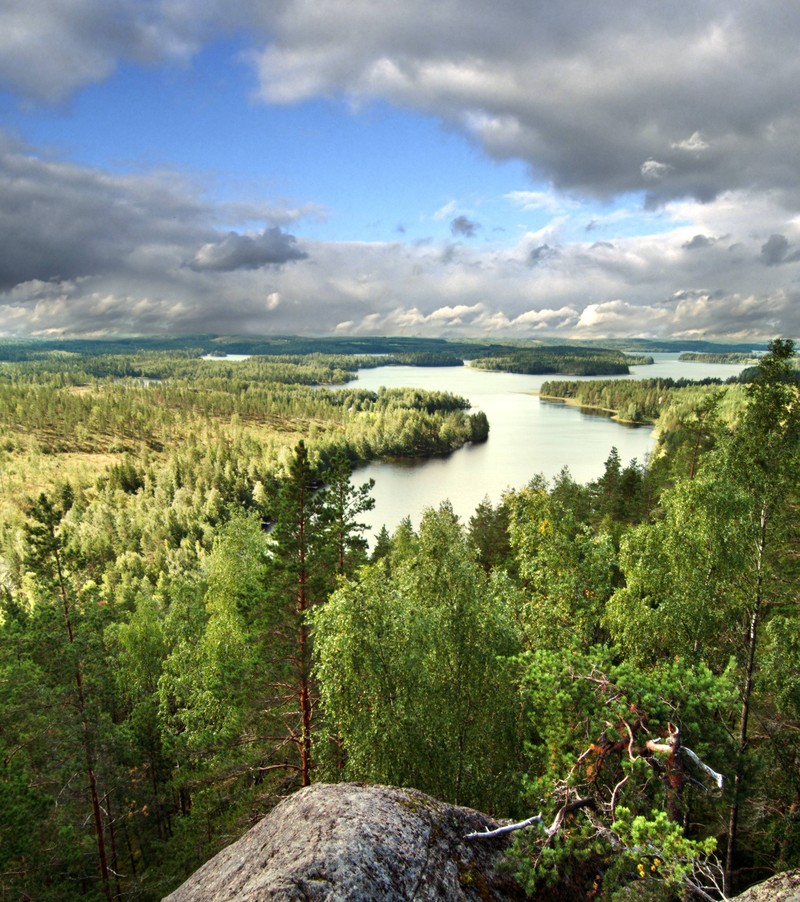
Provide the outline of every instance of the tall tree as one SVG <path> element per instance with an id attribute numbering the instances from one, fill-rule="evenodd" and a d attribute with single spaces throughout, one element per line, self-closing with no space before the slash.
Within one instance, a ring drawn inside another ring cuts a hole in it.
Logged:
<path id="1" fill-rule="evenodd" d="M 508 497 L 511 514 L 509 529 L 512 547 L 516 554 L 519 572 L 528 598 L 524 613 L 530 644 L 561 648 L 566 637 L 576 634 L 586 646 L 605 638 L 600 616 L 613 587 L 616 558 L 613 542 L 607 531 L 594 532 L 586 523 L 581 523 L 561 497 L 550 493 L 543 481 L 534 481 L 528 487 Z"/>
<path id="2" fill-rule="evenodd" d="M 414 786 L 451 801 L 501 811 L 513 807 L 521 749 L 516 686 L 508 657 L 518 649 L 518 633 L 502 580 L 493 583 L 477 562 L 464 531 L 448 505 L 425 512 L 417 537 L 401 529 L 387 569 L 383 559 L 361 570 L 359 579 L 342 584 L 327 604 L 315 612 L 317 672 L 326 716 L 343 740 L 346 753 L 345 777 Z"/>
<path id="3" fill-rule="evenodd" d="M 747 624 L 741 687 L 741 708 L 738 729 L 734 797 L 731 806 L 726 864 L 726 885 L 729 889 L 733 881 L 745 769 L 745 761 L 749 740 L 748 732 L 762 623 L 772 607 L 778 604 L 785 588 L 776 577 L 779 571 L 778 554 L 789 540 L 797 543 L 795 498 L 797 472 L 800 461 L 800 386 L 791 368 L 794 346 L 791 340 L 774 339 L 759 363 L 755 380 L 748 388 L 748 404 L 736 427 L 721 449 L 720 462 L 723 473 L 741 487 L 751 501 L 747 534 L 750 541 L 750 559 L 746 577 L 748 584 Z"/>
<path id="4" fill-rule="evenodd" d="M 353 572 L 357 566 L 366 562 L 368 543 L 362 534 L 368 527 L 358 519 L 374 508 L 375 502 L 370 493 L 375 484 L 372 478 L 358 487 L 351 484 L 352 468 L 343 451 L 338 451 L 333 457 L 323 474 L 326 485 L 325 524 L 334 549 L 336 572 L 341 576 Z"/>
<path id="5" fill-rule="evenodd" d="M 288 709 L 286 723 L 291 741 L 298 750 L 301 783 L 304 787 L 311 782 L 314 711 L 317 697 L 312 678 L 311 640 L 308 616 L 313 607 L 323 602 L 335 586 L 336 574 L 340 567 L 346 567 L 356 525 L 353 519 L 368 502 L 366 495 L 354 497 L 349 488 L 345 488 L 343 469 L 334 479 L 334 504 L 330 505 L 331 490 L 325 485 L 324 475 L 312 462 L 304 442 L 300 441 L 294 450 L 278 492 L 275 516 L 276 524 L 269 538 L 270 592 L 274 601 L 284 612 L 282 639 L 288 667 L 288 679 L 291 689 L 287 696 Z"/>
<path id="6" fill-rule="evenodd" d="M 85 677 L 85 638 L 79 634 L 79 625 L 88 622 L 78 604 L 78 592 L 72 578 L 72 566 L 62 529 L 64 516 L 71 505 L 72 492 L 64 490 L 59 504 L 42 493 L 31 506 L 26 530 L 27 552 L 25 562 L 41 593 L 41 603 L 51 608 L 58 608 L 62 621 L 61 644 L 67 672 L 71 671 L 71 700 L 77 715 L 83 759 L 83 768 L 96 845 L 98 870 L 104 894 L 108 899 L 112 898 L 105 820 L 102 801 L 103 793 L 98 780 L 97 763 L 98 736 L 92 712 L 95 707 Z"/>

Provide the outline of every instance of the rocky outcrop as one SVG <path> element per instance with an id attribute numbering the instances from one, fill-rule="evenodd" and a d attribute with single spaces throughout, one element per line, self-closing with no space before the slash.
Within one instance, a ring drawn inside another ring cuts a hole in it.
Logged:
<path id="1" fill-rule="evenodd" d="M 800 869 L 779 874 L 761 883 L 751 887 L 743 893 L 735 897 L 735 902 L 800 902 Z"/>
<path id="2" fill-rule="evenodd" d="M 511 839 L 507 836 L 485 841 L 464 840 L 465 834 L 498 827 L 498 823 L 474 810 L 447 805 L 415 790 L 357 784 L 315 785 L 302 789 L 282 802 L 255 827 L 204 865 L 164 902 L 289 902 L 295 900 L 343 900 L 371 902 L 445 900 L 521 900 L 527 897 L 509 874 L 497 868 Z"/>

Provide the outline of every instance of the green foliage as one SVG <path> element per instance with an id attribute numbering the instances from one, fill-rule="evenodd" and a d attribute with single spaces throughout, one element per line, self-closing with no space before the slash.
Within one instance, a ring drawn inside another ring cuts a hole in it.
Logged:
<path id="1" fill-rule="evenodd" d="M 53 900 L 160 897 L 305 779 L 372 779 L 410 785 L 508 817 L 541 810 L 553 832 L 533 831 L 517 839 L 516 865 L 531 888 L 553 881 L 560 898 L 673 899 L 692 885 L 710 889 L 717 876 L 713 840 L 745 879 L 800 862 L 800 744 L 800 633 L 797 607 L 800 413 L 789 342 L 773 341 L 748 386 L 620 386 L 620 403 L 660 411 L 659 455 L 646 468 L 611 451 L 599 480 L 579 486 L 565 470 L 549 485 L 540 477 L 494 506 L 487 498 L 464 529 L 447 506 L 378 536 L 368 564 L 361 520 L 371 506 L 369 486 L 353 487 L 350 464 L 369 457 L 442 452 L 485 437 L 487 422 L 460 397 L 409 389 L 369 392 L 344 383 L 353 366 L 388 361 L 342 355 L 391 354 L 397 362 L 511 354 L 525 347 L 355 339 L 323 346 L 338 357 L 295 358 L 305 340 L 276 338 L 175 346 L 0 345 L 19 361 L 0 372 L 5 492 L 0 544 L 0 896 Z M 728 779 L 723 795 L 687 756 L 684 781 L 670 782 L 669 744 L 677 737 Z M 200 361 L 209 348 L 245 353 L 256 348 L 270 359 Z M 78 452 L 95 461 L 98 451 L 110 452 L 99 470 L 72 479 Z"/>
<path id="2" fill-rule="evenodd" d="M 270 445 L 292 445 L 299 435 L 307 435 L 326 448 L 344 450 L 352 460 L 446 453 L 470 441 L 485 441 L 489 425 L 483 412 L 469 413 L 467 400 L 445 393 L 403 389 L 383 389 L 377 393 L 355 388 L 322 388 L 346 383 L 364 359 L 315 356 L 255 358 L 231 361 L 152 352 L 133 355 L 105 355 L 101 357 L 60 357 L 7 365 L 0 372 L 0 417 L 8 450 L 26 453 L 34 449 L 48 455 L 101 453 L 121 455 L 109 471 L 110 484 L 132 494 L 142 487 L 143 474 L 133 459 L 144 449 L 157 455 L 183 441 L 213 443 L 224 439 L 258 441 L 264 454 L 264 429 L 271 433 Z"/>
<path id="3" fill-rule="evenodd" d="M 619 659 L 613 650 L 601 647 L 585 650 L 577 644 L 557 652 L 540 649 L 524 655 L 524 693 L 532 730 L 528 746 L 530 770 L 526 779 L 526 795 L 536 804 L 545 803 L 546 820 L 556 825 L 549 833 L 534 832 L 517 837 L 513 857 L 521 880 L 532 892 L 540 884 L 570 882 L 575 899 L 600 890 L 600 898 L 616 898 L 615 891 L 635 879 L 653 879 L 669 888 L 681 883 L 715 847 L 713 835 L 686 836 L 685 823 L 696 823 L 702 810 L 704 822 L 716 823 L 714 810 L 708 808 L 708 797 L 695 791 L 704 776 L 699 770 L 676 789 L 669 781 L 658 779 L 669 767 L 646 742 L 677 728 L 684 743 L 691 743 L 697 754 L 719 768 L 728 737 L 717 715 L 729 708 L 736 693 L 728 675 L 715 676 L 710 670 L 678 659 L 664 662 L 658 668 L 644 669 Z M 682 811 L 681 821 L 668 818 L 666 809 Z M 561 823 L 556 816 L 561 809 L 568 812 Z M 636 872 L 646 862 L 647 874 Z"/>
<path id="4" fill-rule="evenodd" d="M 639 424 L 661 422 L 661 418 L 672 415 L 672 411 L 690 411 L 703 401 L 714 388 L 722 385 L 722 380 L 713 378 L 698 380 L 660 378 L 635 380 L 586 380 L 570 382 L 544 381 L 539 392 L 543 399 L 570 401 L 583 407 L 602 410 L 615 415 L 620 421 Z M 727 392 L 738 395 L 739 389 L 733 386 L 715 389 L 718 397 Z"/>
<path id="5" fill-rule="evenodd" d="M 502 500 L 495 508 L 487 496 L 477 507 L 468 524 L 468 532 L 469 538 L 476 551 L 477 560 L 488 573 L 497 568 L 509 568 L 513 566 L 512 552 L 509 534 L 510 516 L 508 505 Z"/>
<path id="6" fill-rule="evenodd" d="M 621 806 L 617 808 L 613 829 L 621 845 L 613 866 L 612 879 L 618 880 L 634 872 L 638 879 L 635 891 L 638 897 L 641 893 L 660 894 L 661 898 L 683 895 L 687 889 L 700 888 L 721 891 L 720 868 L 712 857 L 716 849 L 716 841 L 712 836 L 699 840 L 687 839 L 681 825 L 670 821 L 664 811 L 655 811 L 649 818 L 642 815 L 633 816 L 629 810 Z"/>
<path id="7" fill-rule="evenodd" d="M 463 531 L 447 505 L 436 511 L 426 511 L 418 534 L 394 545 L 389 573 L 381 561 L 362 570 L 358 580 L 343 585 L 313 617 L 318 678 L 324 710 L 334 733 L 340 735 L 347 753 L 343 777 L 414 786 L 454 802 L 496 810 L 512 803 L 518 738 L 514 721 L 515 688 L 506 658 L 517 649 L 516 629 L 499 585 L 493 586 L 473 559 Z"/>
<path id="8" fill-rule="evenodd" d="M 559 647 L 575 639 L 586 646 L 603 639 L 601 614 L 612 589 L 615 573 L 615 552 L 611 536 L 603 531 L 597 533 L 576 518 L 564 499 L 548 492 L 544 484 L 534 484 L 506 499 L 510 510 L 509 536 L 528 599 L 522 616 L 530 645 L 535 646 Z"/>
<path id="9" fill-rule="evenodd" d="M 547 347 L 511 349 L 505 348 L 493 350 L 486 356 L 478 356 L 472 362 L 472 366 L 485 370 L 527 374 L 556 374 L 588 376 L 593 375 L 616 375 L 629 373 L 629 365 L 645 363 L 652 363 L 652 358 L 630 356 L 620 351 L 576 346 L 555 346 Z"/>
<path id="10" fill-rule="evenodd" d="M 797 384 L 786 378 L 793 349 L 791 342 L 775 341 L 759 364 L 757 377 L 747 390 L 747 401 L 732 429 L 717 429 L 713 450 L 701 456 L 697 467 L 662 496 L 659 519 L 635 529 L 622 542 L 621 561 L 626 583 L 609 602 L 605 622 L 630 659 L 646 664 L 676 654 L 709 666 L 718 674 L 731 665 L 740 689 L 740 700 L 727 714 L 736 736 L 726 866 L 726 887 L 734 884 L 738 833 L 745 794 L 762 798 L 757 831 L 760 837 L 772 836 L 772 844 L 749 841 L 745 855 L 749 865 L 786 857 L 787 844 L 777 839 L 781 822 L 792 825 L 792 818 L 774 795 L 787 791 L 784 780 L 787 746 L 797 746 L 786 726 L 792 695 L 769 694 L 780 672 L 778 661 L 791 641 L 796 605 L 787 579 L 793 571 L 798 535 L 796 473 L 800 455 L 800 409 Z M 750 720 L 754 714 L 769 727 L 753 731 Z"/>
<path id="11" fill-rule="evenodd" d="M 707 662 L 723 670 L 735 648 L 735 633 L 746 616 L 747 586 L 742 580 L 752 536 L 747 516 L 751 501 L 747 494 L 716 477 L 710 468 L 695 480 L 683 480 L 661 497 L 661 518 L 632 530 L 622 540 L 620 560 L 626 584 L 615 592 L 606 609 L 605 621 L 614 639 L 631 659 L 645 663 L 677 655 Z"/>
<path id="12" fill-rule="evenodd" d="M 697 361 L 709 363 L 742 364 L 757 362 L 758 356 L 750 352 L 711 352 L 685 351 L 680 354 L 679 360 L 684 361 Z"/>

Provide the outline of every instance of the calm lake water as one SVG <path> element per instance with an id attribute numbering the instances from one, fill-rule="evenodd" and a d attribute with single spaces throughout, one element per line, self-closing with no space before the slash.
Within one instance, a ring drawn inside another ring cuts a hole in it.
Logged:
<path id="1" fill-rule="evenodd" d="M 586 482 L 601 476 L 612 446 L 617 448 L 624 464 L 633 459 L 646 462 L 655 442 L 651 427 L 630 427 L 619 424 L 602 415 L 592 414 L 558 403 L 543 401 L 530 393 L 539 391 L 543 382 L 557 377 L 491 373 L 467 367 L 429 368 L 394 366 L 360 371 L 357 386 L 374 390 L 385 387 L 410 387 L 453 392 L 469 399 L 474 409 L 484 410 L 490 422 L 490 433 L 487 443 L 466 446 L 446 457 L 393 463 L 375 462 L 356 469 L 352 479 L 357 485 L 373 477 L 375 509 L 363 518 L 372 525 L 367 537 L 373 538 L 384 523 L 391 533 L 406 515 L 418 527 L 423 511 L 449 499 L 456 514 L 466 523 L 485 496 L 497 504 L 505 490 L 524 487 L 537 473 L 551 479 L 566 466 L 577 481 Z M 699 379 L 710 376 L 725 379 L 740 372 L 743 366 L 680 362 L 675 354 L 655 354 L 653 366 L 635 367 L 626 379 L 665 377 Z"/>

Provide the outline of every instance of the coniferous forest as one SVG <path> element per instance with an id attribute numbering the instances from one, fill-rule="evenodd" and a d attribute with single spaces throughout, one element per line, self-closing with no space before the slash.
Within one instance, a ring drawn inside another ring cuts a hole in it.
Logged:
<path id="1" fill-rule="evenodd" d="M 445 453 L 487 437 L 490 424 L 461 397 L 412 389 L 369 392 L 348 384 L 358 366 L 383 364 L 398 349 L 274 347 L 235 365 L 176 348 L 13 347 L 0 373 L 0 900 L 158 900 L 289 794 L 312 781 L 361 780 L 416 787 L 439 798 L 519 821 L 541 813 L 544 825 L 518 831 L 508 863 L 524 886 L 544 899 L 719 899 L 800 862 L 800 616 L 798 605 L 800 402 L 792 342 L 777 339 L 741 385 L 582 382 L 579 401 L 657 424 L 660 442 L 647 468 L 610 453 L 600 479 L 581 485 L 566 471 L 480 505 L 468 522 L 459 522 L 447 502 L 368 545 L 363 535 L 372 486 L 350 480 L 355 462 Z M 403 348 L 421 364 L 463 358 L 469 348 Z M 575 400 L 576 388 L 553 382 L 543 394 Z"/>

